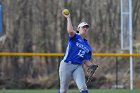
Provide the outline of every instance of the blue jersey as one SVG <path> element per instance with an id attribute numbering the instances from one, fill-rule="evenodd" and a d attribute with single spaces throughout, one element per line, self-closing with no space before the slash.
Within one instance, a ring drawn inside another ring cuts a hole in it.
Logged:
<path id="1" fill-rule="evenodd" d="M 82 38 L 79 34 L 76 33 L 73 37 L 69 37 L 68 35 L 68 42 L 66 52 L 63 59 L 65 63 L 66 62 L 72 61 L 70 62 L 72 63 L 77 63 L 82 64 L 83 60 L 90 60 L 92 55 L 92 51 L 90 46 L 89 45 L 87 40 Z"/>

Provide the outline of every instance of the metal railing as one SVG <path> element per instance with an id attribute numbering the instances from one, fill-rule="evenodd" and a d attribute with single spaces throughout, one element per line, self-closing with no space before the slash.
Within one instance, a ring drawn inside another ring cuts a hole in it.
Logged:
<path id="1" fill-rule="evenodd" d="M 15 53 L 11 52 L 2 52 L 1 51 L 0 56 L 62 56 L 65 54 L 63 53 L 19 53 L 13 52 Z M 101 57 L 120 57 L 118 56 L 123 57 L 131 57 L 129 56 L 136 57 L 140 57 L 140 54 L 136 53 L 131 54 L 127 53 L 94 53 L 91 55 Z"/>

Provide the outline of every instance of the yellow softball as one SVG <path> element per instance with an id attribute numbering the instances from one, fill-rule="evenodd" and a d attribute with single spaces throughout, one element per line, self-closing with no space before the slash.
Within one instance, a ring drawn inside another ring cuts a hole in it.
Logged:
<path id="1" fill-rule="evenodd" d="M 70 13 L 68 9 L 64 9 L 63 12 L 65 15 L 69 15 L 69 13 Z"/>

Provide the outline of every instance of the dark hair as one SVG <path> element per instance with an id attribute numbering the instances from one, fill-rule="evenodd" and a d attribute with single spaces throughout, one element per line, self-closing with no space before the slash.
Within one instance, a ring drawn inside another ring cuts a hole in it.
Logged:
<path id="1" fill-rule="evenodd" d="M 76 33 L 79 33 L 79 31 L 76 31 Z"/>

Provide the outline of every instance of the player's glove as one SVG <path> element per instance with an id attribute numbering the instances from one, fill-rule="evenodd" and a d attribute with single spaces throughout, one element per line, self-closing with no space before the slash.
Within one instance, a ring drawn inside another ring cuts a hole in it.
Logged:
<path id="1" fill-rule="evenodd" d="M 98 65 L 92 65 L 88 68 L 87 72 L 89 73 L 87 83 L 88 83 L 92 80 L 93 76 L 93 75 L 95 72 L 95 71 L 98 67 Z"/>
<path id="2" fill-rule="evenodd" d="M 98 65 L 91 65 L 88 69 L 88 71 L 94 71 L 95 73 L 96 68 L 97 70 Z"/>

